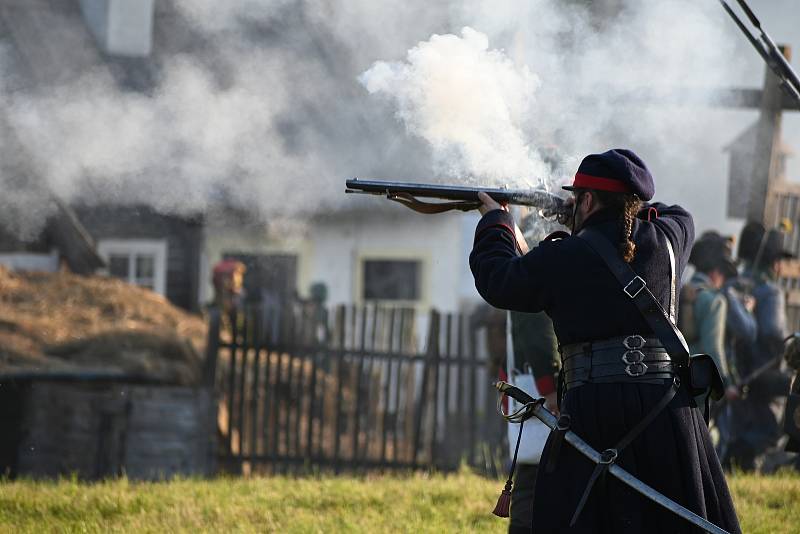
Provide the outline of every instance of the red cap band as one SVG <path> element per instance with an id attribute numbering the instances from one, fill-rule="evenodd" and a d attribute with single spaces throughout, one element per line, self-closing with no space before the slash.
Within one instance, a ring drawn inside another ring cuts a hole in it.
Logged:
<path id="1" fill-rule="evenodd" d="M 576 173 L 572 187 L 582 189 L 591 189 L 603 191 L 622 193 L 630 193 L 631 191 L 627 185 L 620 181 L 608 178 L 598 177 L 580 173 Z"/>

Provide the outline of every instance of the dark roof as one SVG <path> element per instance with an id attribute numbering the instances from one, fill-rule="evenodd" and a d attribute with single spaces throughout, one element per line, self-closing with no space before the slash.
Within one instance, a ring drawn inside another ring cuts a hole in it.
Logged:
<path id="1" fill-rule="evenodd" d="M 77 217 L 73 210 L 62 202 L 55 200 L 59 210 L 48 222 L 46 231 L 49 237 L 58 248 L 63 258 L 71 270 L 78 274 L 89 274 L 106 265 L 104 260 L 100 256 L 96 248 L 94 241 Z"/>

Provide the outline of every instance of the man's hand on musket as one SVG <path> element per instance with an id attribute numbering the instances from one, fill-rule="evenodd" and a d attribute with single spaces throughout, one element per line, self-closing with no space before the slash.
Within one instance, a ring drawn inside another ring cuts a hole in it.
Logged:
<path id="1" fill-rule="evenodd" d="M 489 212 L 495 210 L 500 209 L 505 211 L 509 211 L 506 205 L 503 205 L 497 202 L 493 199 L 486 193 L 482 191 L 478 191 L 478 197 L 482 204 L 479 208 L 481 215 L 484 215 Z"/>
<path id="2" fill-rule="evenodd" d="M 482 216 L 491 211 L 501 209 L 499 210 L 508 211 L 508 206 L 497 202 L 484 192 L 478 191 L 478 197 L 483 204 L 478 208 Z M 523 255 L 530 251 L 522 232 L 515 223 L 514 227 L 518 250 Z"/>

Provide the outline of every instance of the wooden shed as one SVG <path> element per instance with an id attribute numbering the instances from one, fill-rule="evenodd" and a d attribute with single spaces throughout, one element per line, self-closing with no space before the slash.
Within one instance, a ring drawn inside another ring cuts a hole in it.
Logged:
<path id="1" fill-rule="evenodd" d="M 42 374 L 8 374 L 0 377 L 0 425 L 4 430 L 0 435 L 0 470 L 8 476 L 48 477 L 75 474 L 83 479 L 97 479 L 125 475 L 132 479 L 156 480 L 176 476 L 204 476 L 214 473 L 216 428 L 216 408 L 213 391 L 207 388 L 162 385 L 136 377 L 113 372 L 80 371 Z"/>
<path id="2" fill-rule="evenodd" d="M 181 217 L 159 213 L 145 206 L 128 206 L 99 205 L 95 206 L 76 206 L 75 211 L 81 223 L 96 242 L 100 255 L 108 265 L 108 273 L 134 284 L 151 289 L 164 296 L 175 305 L 187 310 L 198 310 L 201 269 L 201 256 L 204 237 L 203 230 L 204 222 L 202 217 Z"/>

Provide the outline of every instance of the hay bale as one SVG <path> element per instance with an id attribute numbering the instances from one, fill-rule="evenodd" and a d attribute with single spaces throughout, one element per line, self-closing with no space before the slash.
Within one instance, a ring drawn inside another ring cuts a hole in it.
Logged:
<path id="1" fill-rule="evenodd" d="M 12 272 L 0 266 L 0 372 L 27 370 L 41 371 L 83 368 L 88 366 L 122 370 L 175 384 L 195 384 L 200 377 L 207 327 L 203 318 L 175 307 L 160 295 L 114 278 L 99 276 L 83 276 L 67 273 Z"/>

